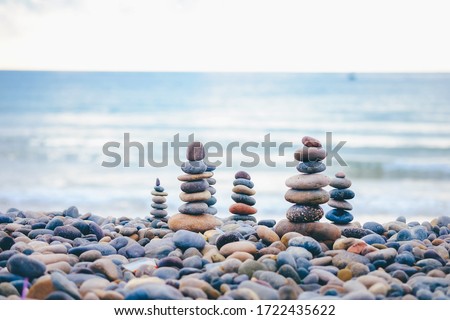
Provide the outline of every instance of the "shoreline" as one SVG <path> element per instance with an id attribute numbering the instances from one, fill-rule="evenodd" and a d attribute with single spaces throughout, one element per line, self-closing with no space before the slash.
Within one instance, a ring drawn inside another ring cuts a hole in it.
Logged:
<path id="1" fill-rule="evenodd" d="M 81 216 L 75 206 L 61 212 L 24 212 L 13 208 L 0 215 L 0 298 L 7 299 L 165 299 L 381 299 L 450 299 L 450 217 L 444 216 L 420 223 L 394 220 L 383 224 L 372 221 L 359 226 L 356 222 L 341 229 L 341 233 L 333 239 L 320 238 L 317 233 L 301 234 L 279 228 L 281 222 L 273 220 L 245 221 L 222 221 L 222 225 L 201 234 L 184 230 L 175 232 L 169 229 L 166 218 L 159 219 L 149 216 L 138 218 L 116 217 L 102 217 L 88 213 Z M 332 224 L 327 222 L 313 222 L 326 230 L 328 236 Z"/>

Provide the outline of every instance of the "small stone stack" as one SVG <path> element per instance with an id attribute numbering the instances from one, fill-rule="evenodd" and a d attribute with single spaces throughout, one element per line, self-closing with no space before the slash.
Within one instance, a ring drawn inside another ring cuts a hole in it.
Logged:
<path id="1" fill-rule="evenodd" d="M 355 194 L 352 190 L 348 189 L 351 185 L 351 180 L 347 179 L 344 172 L 339 172 L 335 174 L 335 176 L 330 183 L 330 187 L 336 188 L 330 191 L 330 199 L 327 204 L 334 209 L 327 212 L 325 217 L 329 220 L 338 225 L 345 225 L 350 223 L 353 219 L 353 215 L 346 210 L 353 210 L 352 204 L 346 201 L 346 200 L 354 198 Z"/>
<path id="2" fill-rule="evenodd" d="M 254 185 L 249 174 L 244 171 L 240 171 L 235 174 L 235 179 L 233 183 L 234 187 L 232 188 L 233 193 L 231 197 L 236 203 L 231 205 L 229 209 L 230 213 L 234 214 L 231 218 L 231 220 L 239 220 L 246 221 L 250 220 L 256 222 L 256 218 L 251 215 L 256 214 L 257 210 L 252 207 L 256 204 L 256 200 L 252 196 L 256 193 L 253 189 Z"/>
<path id="3" fill-rule="evenodd" d="M 150 212 L 150 214 L 156 219 L 161 219 L 165 218 L 168 214 L 168 212 L 164 209 L 167 209 L 167 204 L 165 204 L 168 193 L 164 191 L 164 188 L 160 185 L 160 181 L 158 177 L 155 184 L 154 189 L 151 193 L 153 197 L 152 198 L 153 204 L 152 202 L 151 207 L 153 208 Z"/>
<path id="4" fill-rule="evenodd" d="M 294 223 L 314 222 L 320 220 L 324 214 L 323 210 L 319 205 L 325 203 L 329 200 L 329 195 L 327 191 L 321 188 L 326 186 L 330 183 L 330 179 L 326 176 L 319 173 L 326 169 L 326 166 L 320 161 L 326 158 L 326 152 L 322 147 L 321 143 L 317 139 L 307 136 L 302 139 L 303 148 L 297 150 L 294 155 L 296 160 L 301 161 L 297 166 L 297 170 L 301 173 L 291 177 L 286 180 L 286 187 L 292 188 L 285 193 L 285 200 L 295 204 L 287 210 L 286 216 L 288 220 Z"/>
<path id="5" fill-rule="evenodd" d="M 186 155 L 188 161 L 182 164 L 181 169 L 185 174 L 178 177 L 178 180 L 182 181 L 180 199 L 185 203 L 178 208 L 180 213 L 171 217 L 168 222 L 169 228 L 175 231 L 180 230 L 187 230 L 197 232 L 203 232 L 212 229 L 221 224 L 221 221 L 217 219 L 212 215 L 208 214 L 208 206 L 207 202 L 211 197 L 211 193 L 207 190 L 210 186 L 207 180 L 213 176 L 213 172 L 207 172 L 207 167 L 203 160 L 205 156 L 205 151 L 202 143 L 198 142 L 193 142 L 188 146 Z"/>
<path id="6" fill-rule="evenodd" d="M 317 222 L 323 217 L 324 212 L 320 205 L 326 203 L 329 199 L 329 193 L 322 188 L 326 186 L 330 183 L 330 178 L 319 173 L 325 171 L 326 167 L 322 161 L 326 156 L 326 152 L 322 147 L 321 143 L 316 139 L 311 137 L 305 136 L 302 140 L 303 147 L 296 151 L 294 155 L 295 159 L 301 162 L 296 167 L 300 173 L 287 179 L 286 186 L 290 188 L 285 195 L 285 199 L 294 204 L 286 211 L 286 218 L 279 221 L 275 227 L 275 231 L 280 237 L 289 232 L 297 232 L 305 236 L 309 236 L 330 246 L 335 240 L 341 236 L 341 232 L 339 228 L 329 223 L 325 223 Z"/>
<path id="7" fill-rule="evenodd" d="M 209 185 L 210 186 L 206 189 L 210 192 L 211 196 L 205 203 L 209 206 L 206 213 L 213 215 L 217 214 L 217 209 L 213 206 L 216 204 L 217 200 L 215 196 L 216 190 L 216 189 L 212 186 L 216 184 L 216 180 L 211 176 L 211 177 L 206 179 Z M 210 172 L 214 175 L 213 171 L 217 168 L 214 166 L 209 166 L 208 164 L 206 171 L 206 172 Z"/>

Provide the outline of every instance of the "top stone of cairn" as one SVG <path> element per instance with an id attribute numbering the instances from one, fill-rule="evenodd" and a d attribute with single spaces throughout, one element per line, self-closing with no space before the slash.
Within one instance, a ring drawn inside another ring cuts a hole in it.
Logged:
<path id="1" fill-rule="evenodd" d="M 193 143 L 189 144 L 187 149 L 186 156 L 189 161 L 199 161 L 204 159 L 205 157 L 205 150 L 203 144 L 200 142 L 191 142 Z"/>

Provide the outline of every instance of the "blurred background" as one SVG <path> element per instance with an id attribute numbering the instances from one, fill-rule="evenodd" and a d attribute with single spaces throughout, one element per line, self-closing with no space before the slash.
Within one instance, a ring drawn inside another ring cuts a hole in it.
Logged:
<path id="1" fill-rule="evenodd" d="M 343 169 L 352 181 L 356 197 L 352 200 L 355 219 L 362 222 L 370 220 L 389 221 L 403 214 L 409 220 L 426 220 L 450 213 L 450 74 L 300 73 L 168 73 L 50 72 L 0 71 L 0 212 L 12 207 L 24 210 L 62 210 L 74 204 L 80 211 L 115 216 L 146 216 L 150 209 L 150 192 L 158 176 L 168 193 L 169 214 L 174 214 L 181 203 L 178 196 L 180 183 L 176 177 L 183 172 L 173 163 L 173 152 L 169 147 L 169 167 L 153 168 L 146 162 L 145 167 L 139 167 L 137 149 L 131 149 L 131 167 L 104 168 L 101 163 L 112 159 L 103 154 L 102 147 L 107 141 L 121 142 L 121 148 L 116 151 L 123 156 L 123 134 L 130 133 L 131 140 L 143 143 L 147 157 L 149 142 L 153 142 L 153 159 L 162 160 L 162 142 L 171 142 L 177 132 L 184 142 L 192 132 L 201 142 L 216 141 L 225 146 L 232 141 L 261 143 L 267 133 L 276 143 L 292 142 L 294 147 L 286 150 L 286 156 L 279 156 L 276 148 L 272 149 L 271 159 L 276 162 L 276 169 L 261 162 L 257 167 L 247 169 L 255 184 L 257 217 L 281 219 L 290 205 L 284 199 L 285 179 L 298 173 L 295 168 L 286 168 L 285 162 L 293 159 L 293 153 L 304 135 L 317 136 L 324 144 L 326 132 L 332 132 L 334 146 L 340 141 L 347 141 L 339 153 L 349 166 L 344 168 L 335 162 L 324 172 L 330 176 Z M 232 167 L 220 166 L 215 172 L 219 217 L 226 217 L 232 201 L 230 197 L 235 172 L 240 169 L 240 161 L 251 161 L 235 148 Z M 262 147 L 251 150 L 263 157 Z"/>

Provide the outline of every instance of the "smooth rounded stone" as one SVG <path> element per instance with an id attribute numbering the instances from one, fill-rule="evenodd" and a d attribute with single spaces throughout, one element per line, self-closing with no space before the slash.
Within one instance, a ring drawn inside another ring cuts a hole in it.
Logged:
<path id="1" fill-rule="evenodd" d="M 354 218 L 352 214 L 342 209 L 333 209 L 329 211 L 325 214 L 326 219 L 327 219 L 333 222 L 338 225 L 345 225 L 351 222 Z M 329 202 L 328 204 L 331 206 Z"/>
<path id="2" fill-rule="evenodd" d="M 238 193 L 247 195 L 251 196 L 256 194 L 256 191 L 246 186 L 242 185 L 237 185 L 233 187 L 232 190 L 233 193 Z"/>
<path id="3" fill-rule="evenodd" d="M 393 261 L 394 261 L 396 256 L 397 256 L 397 252 L 395 249 L 391 248 L 386 248 L 388 249 L 383 249 L 366 254 L 365 257 L 369 259 L 372 262 L 378 260 L 383 260 L 388 262 Z"/>
<path id="4" fill-rule="evenodd" d="M 321 142 L 317 139 L 310 136 L 304 136 L 301 141 L 304 146 L 309 147 L 322 147 L 322 146 Z"/>
<path id="5" fill-rule="evenodd" d="M 179 275 L 179 271 L 177 269 L 169 267 L 160 267 L 154 271 L 152 275 L 155 277 L 157 277 L 164 280 L 173 279 L 178 279 Z"/>
<path id="6" fill-rule="evenodd" d="M 272 271 L 269 271 L 259 270 L 254 272 L 253 276 L 257 279 L 269 283 L 272 288 L 277 289 L 287 284 L 288 284 L 287 279 L 283 276 Z"/>
<path id="7" fill-rule="evenodd" d="M 73 206 L 72 206 L 67 209 L 63 211 L 63 215 L 67 217 L 78 218 L 80 215 L 78 210 L 77 207 Z"/>
<path id="8" fill-rule="evenodd" d="M 326 186 L 330 183 L 330 178 L 325 175 L 321 174 L 298 174 L 289 178 L 285 181 L 285 185 L 290 188 L 298 190 L 306 190 L 319 189 Z"/>
<path id="9" fill-rule="evenodd" d="M 39 261 L 32 259 L 25 255 L 21 254 L 17 254 L 10 257 L 8 261 L 6 267 L 8 271 L 14 274 L 24 277 L 29 278 L 30 280 L 41 277 L 45 273 L 46 269 L 45 264 Z"/>
<path id="10" fill-rule="evenodd" d="M 169 218 L 168 223 L 169 228 L 174 231 L 182 230 L 186 230 L 194 232 L 203 232 L 214 229 L 223 224 L 220 220 L 216 218 L 212 215 L 205 214 L 201 215 L 189 215 L 180 213 L 174 215 Z"/>
<path id="11" fill-rule="evenodd" d="M 188 174 L 200 174 L 206 171 L 207 170 L 207 166 L 204 162 L 200 160 L 201 161 L 187 161 L 183 163 L 182 162 L 181 169 L 182 171 Z"/>
<path id="12" fill-rule="evenodd" d="M 153 203 L 152 202 L 151 207 L 158 210 L 162 210 L 167 209 L 168 205 L 163 203 Z"/>
<path id="13" fill-rule="evenodd" d="M 254 187 L 254 183 L 251 181 L 246 179 L 238 178 L 240 179 L 236 179 L 233 181 L 233 185 L 236 186 L 240 185 L 245 186 L 251 189 Z"/>
<path id="14" fill-rule="evenodd" d="M 20 296 L 19 292 L 18 291 L 12 284 L 5 282 L 4 283 L 0 283 L 0 296 L 8 297 L 11 296 Z"/>
<path id="15" fill-rule="evenodd" d="M 166 198 L 167 197 L 157 196 L 153 196 L 152 199 L 153 202 L 159 204 L 165 203 L 167 201 Z"/>
<path id="16" fill-rule="evenodd" d="M 300 247 L 304 248 L 313 254 L 313 256 L 320 255 L 318 254 L 322 253 L 322 249 L 320 245 L 314 238 L 307 236 L 303 236 L 301 237 L 297 237 L 293 238 L 288 242 L 288 246 Z"/>
<path id="17" fill-rule="evenodd" d="M 327 203 L 329 199 L 329 194 L 326 190 L 322 189 L 312 190 L 299 190 L 289 189 L 285 194 L 285 200 L 292 203 L 297 204 L 301 204 L 310 205 Z"/>
<path id="18" fill-rule="evenodd" d="M 23 280 L 23 277 L 15 274 L 10 273 L 5 271 L 0 272 L 0 283 L 6 282 L 21 281 Z"/>
<path id="19" fill-rule="evenodd" d="M 297 171 L 301 172 L 302 173 L 311 174 L 318 173 L 322 172 L 326 170 L 326 165 L 323 163 L 319 161 L 310 161 L 308 162 L 300 162 L 296 167 Z"/>
<path id="20" fill-rule="evenodd" d="M 381 236 L 377 234 L 372 234 L 365 236 L 360 239 L 366 242 L 366 243 L 370 245 L 377 244 L 384 244 L 386 243 L 385 239 Z"/>
<path id="21" fill-rule="evenodd" d="M 258 221 L 258 225 L 267 226 L 265 227 L 271 228 L 275 226 L 276 224 L 276 220 L 272 219 L 263 219 Z"/>
<path id="22" fill-rule="evenodd" d="M 375 296 L 371 293 L 367 291 L 363 290 L 365 291 L 353 291 L 344 295 L 343 298 L 343 299 L 348 300 L 376 300 Z"/>
<path id="23" fill-rule="evenodd" d="M 441 216 L 431 222 L 432 225 L 436 225 L 440 227 L 448 227 L 450 224 L 450 216 Z"/>
<path id="24" fill-rule="evenodd" d="M 349 269 L 346 268 L 344 269 L 339 270 L 337 276 L 340 280 L 345 281 L 351 280 L 353 277 L 352 271 Z"/>
<path id="25" fill-rule="evenodd" d="M 314 222 L 319 220 L 323 217 L 324 213 L 323 209 L 318 205 L 304 205 L 296 204 L 287 209 L 286 216 L 289 221 L 295 223 Z"/>
<path id="26" fill-rule="evenodd" d="M 203 261 L 201 257 L 197 256 L 192 256 L 187 258 L 182 261 L 183 265 L 183 267 L 188 268 L 192 268 L 199 269 L 203 268 Z"/>
<path id="27" fill-rule="evenodd" d="M 354 238 L 359 239 L 367 235 L 372 234 L 373 234 L 373 232 L 369 230 L 360 228 L 346 228 L 341 231 L 342 236 L 349 238 Z"/>
<path id="28" fill-rule="evenodd" d="M 113 281 L 122 278 L 122 272 L 118 266 L 111 260 L 106 258 L 102 258 L 95 261 L 90 265 L 90 268 L 95 272 L 99 272 L 106 276 L 109 280 Z"/>
<path id="29" fill-rule="evenodd" d="M 363 228 L 366 229 L 370 230 L 380 235 L 384 233 L 385 231 L 384 227 L 380 224 L 376 222 L 367 222 L 363 224 Z"/>
<path id="30" fill-rule="evenodd" d="M 135 227 L 125 227 L 121 228 L 119 233 L 121 234 L 125 237 L 131 237 L 133 235 L 138 233 L 138 229 Z"/>
<path id="31" fill-rule="evenodd" d="M 125 300 L 180 300 L 184 298 L 180 291 L 171 286 L 163 284 L 150 283 L 137 287 L 137 288 L 126 293 Z"/>
<path id="32" fill-rule="evenodd" d="M 169 195 L 167 194 L 169 193 L 165 192 L 151 191 L 151 195 L 154 196 L 159 196 L 164 197 Z"/>
<path id="33" fill-rule="evenodd" d="M 54 231 L 53 230 L 45 229 L 39 229 L 35 230 L 31 230 L 28 234 L 28 238 L 33 239 L 34 239 L 41 235 L 53 235 L 54 233 Z"/>
<path id="34" fill-rule="evenodd" d="M 219 248 L 219 251 L 223 245 L 230 243 L 240 241 L 240 239 L 243 239 L 242 235 L 239 232 L 233 231 L 229 232 L 226 232 L 221 235 L 217 237 L 215 244 L 218 250 Z"/>
<path id="35" fill-rule="evenodd" d="M 100 226 L 95 222 L 91 221 L 93 222 L 89 222 L 89 233 L 95 235 L 98 241 L 104 237 L 104 233 Z"/>
<path id="36" fill-rule="evenodd" d="M 96 250 L 98 251 L 104 256 L 110 255 L 117 254 L 117 250 L 112 246 L 108 244 L 104 243 L 101 243 L 97 244 L 90 244 L 77 247 L 76 247 L 69 249 L 69 254 L 73 254 L 78 256 L 82 254 L 84 252 L 91 250 Z"/>
<path id="37" fill-rule="evenodd" d="M 281 237 L 285 234 L 289 232 L 297 232 L 303 235 L 312 237 L 318 241 L 334 241 L 341 237 L 341 230 L 334 225 L 327 223 L 314 222 L 308 223 L 293 223 L 286 219 L 281 219 L 277 224 L 274 231 Z"/>
<path id="38" fill-rule="evenodd" d="M 416 260 L 415 259 L 414 255 L 411 253 L 406 251 L 399 254 L 395 257 L 395 261 L 401 264 L 412 266 L 414 265 Z"/>
<path id="39" fill-rule="evenodd" d="M 279 296 L 277 290 L 257 282 L 248 280 L 249 281 L 243 281 L 243 282 L 239 284 L 238 288 L 241 289 L 245 288 L 250 290 L 257 294 L 258 298 L 262 300 L 278 300 Z"/>
<path id="40" fill-rule="evenodd" d="M 191 202 L 204 201 L 208 200 L 211 196 L 211 194 L 206 190 L 205 190 L 201 192 L 191 193 L 186 193 L 184 192 L 180 193 L 179 197 L 181 201 L 186 202 Z"/>
<path id="41" fill-rule="evenodd" d="M 349 252 L 343 251 L 334 256 L 332 260 L 332 264 L 336 267 L 340 269 L 342 269 L 354 263 L 359 263 L 365 265 L 369 264 L 370 260 L 366 257 L 361 255 Z"/>
<path id="42" fill-rule="evenodd" d="M 206 243 L 204 237 L 197 233 L 185 230 L 179 230 L 174 233 L 174 234 L 172 238 L 173 242 L 174 242 L 175 246 L 183 250 L 185 250 L 192 247 L 193 248 L 197 248 L 195 249 L 201 250 L 205 247 Z"/>
<path id="43" fill-rule="evenodd" d="M 34 281 L 27 294 L 27 298 L 32 299 L 43 300 L 50 294 L 54 291 L 55 291 L 50 275 L 46 275 L 39 278 L 35 281 Z"/>
<path id="44" fill-rule="evenodd" d="M 243 274 L 247 275 L 249 279 L 252 278 L 253 274 L 257 271 L 259 270 L 266 271 L 267 267 L 262 263 L 252 260 L 249 259 L 240 264 L 239 268 L 238 269 L 238 274 Z"/>
<path id="45" fill-rule="evenodd" d="M 209 184 L 206 179 L 200 179 L 202 180 L 191 181 L 182 183 L 180 187 L 183 192 L 188 193 L 196 193 L 205 191 L 209 186 Z"/>
<path id="46" fill-rule="evenodd" d="M 339 189 L 345 189 L 350 188 L 352 184 L 351 180 L 344 178 L 343 178 L 336 177 L 332 178 L 329 185 L 334 188 Z"/>
<path id="47" fill-rule="evenodd" d="M 287 279 L 289 278 L 293 280 L 294 282 L 299 284 L 301 281 L 301 279 L 296 270 L 290 265 L 285 264 L 287 265 L 283 265 L 278 269 L 277 273 L 286 278 Z"/>
<path id="48" fill-rule="evenodd" d="M 65 292 L 61 291 L 55 291 L 51 293 L 44 299 L 47 300 L 75 300 L 74 298 Z"/>
<path id="49" fill-rule="evenodd" d="M 432 295 L 431 291 L 430 291 L 426 289 L 419 289 L 416 294 L 417 299 L 422 300 L 431 300 L 433 299 L 433 295 Z"/>
<path id="50" fill-rule="evenodd" d="M 211 178 L 214 174 L 211 172 L 203 172 L 205 173 L 197 174 L 186 174 L 178 176 L 177 179 L 184 182 L 194 181 Z M 156 194 L 152 193 L 152 195 L 163 195 L 161 194 Z M 166 194 L 165 194 L 166 196 L 168 195 Z"/>
<path id="51" fill-rule="evenodd" d="M 205 213 L 205 214 L 214 215 L 218 213 L 216 212 L 218 212 L 216 208 L 212 207 L 208 207 L 208 208 Z"/>
<path id="52" fill-rule="evenodd" d="M 175 256 L 169 256 L 159 260 L 157 263 L 157 267 L 159 268 L 164 267 L 173 267 L 179 269 L 183 268 L 183 263 L 181 259 L 179 257 Z"/>
<path id="53" fill-rule="evenodd" d="M 89 229 L 89 224 L 85 221 L 79 220 L 81 221 L 76 221 L 71 225 L 76 228 L 84 235 L 85 235 L 89 234 L 90 228 Z"/>
<path id="54" fill-rule="evenodd" d="M 180 290 L 180 291 L 185 297 L 189 297 L 195 300 L 205 300 L 208 298 L 205 292 L 198 288 L 190 287 L 185 287 Z"/>
<path id="55" fill-rule="evenodd" d="M 257 221 L 255 217 L 250 215 L 233 214 L 233 215 L 228 218 L 229 220 L 236 221 L 249 221 L 254 222 L 256 223 Z"/>
<path id="56" fill-rule="evenodd" d="M 330 198 L 339 201 L 348 199 L 352 199 L 355 197 L 355 193 L 352 190 L 348 189 L 334 189 L 329 192 L 330 194 Z"/>
<path id="57" fill-rule="evenodd" d="M 423 241 L 423 240 L 427 239 L 428 235 L 426 228 L 422 226 L 416 226 L 410 229 L 410 230 L 412 238 L 415 239 Z"/>
<path id="58" fill-rule="evenodd" d="M 234 193 L 231 196 L 232 200 L 236 202 L 237 203 L 242 203 L 247 205 L 252 206 L 256 204 L 256 200 L 252 197 L 244 194 Z"/>
<path id="59" fill-rule="evenodd" d="M 32 230 L 37 229 L 41 229 L 45 228 L 46 224 L 47 223 L 42 222 L 39 222 L 32 224 L 31 227 Z"/>
<path id="60" fill-rule="evenodd" d="M 9 250 L 15 243 L 13 238 L 8 236 L 1 238 L 0 239 L 0 249 L 3 251 Z"/>
<path id="61" fill-rule="evenodd" d="M 145 256 L 145 250 L 141 245 L 137 244 L 133 244 L 126 248 L 125 252 L 125 256 L 129 259 L 138 258 Z"/>
<path id="62" fill-rule="evenodd" d="M 213 196 L 211 196 L 208 200 L 204 201 L 209 207 L 215 205 L 217 202 L 217 198 Z"/>
<path id="63" fill-rule="evenodd" d="M 208 190 L 211 194 L 212 195 L 216 194 L 217 191 L 214 187 L 210 186 L 205 190 Z"/>
<path id="64" fill-rule="evenodd" d="M 165 210 L 161 210 L 153 209 L 155 210 L 151 210 L 150 213 L 151 214 L 156 218 L 163 218 L 167 216 L 168 214 L 169 213 Z"/>
<path id="65" fill-rule="evenodd" d="M 82 261 L 88 262 L 92 262 L 98 259 L 102 258 L 102 254 L 99 251 L 95 250 L 91 250 L 84 252 L 79 256 L 79 260 Z"/>
<path id="66" fill-rule="evenodd" d="M 7 224 L 12 223 L 15 221 L 12 218 L 2 214 L 0 214 L 0 224 Z"/>
<path id="67" fill-rule="evenodd" d="M 326 150 L 320 147 L 308 147 L 304 146 L 296 150 L 294 154 L 294 158 L 298 161 L 305 162 L 318 161 L 322 160 L 326 158 L 327 154 Z"/>
<path id="68" fill-rule="evenodd" d="M 54 230 L 55 228 L 59 226 L 63 226 L 64 224 L 63 220 L 59 217 L 56 217 L 52 219 L 47 223 L 45 228 L 50 230 Z"/>
<path id="69" fill-rule="evenodd" d="M 251 177 L 247 172 L 243 171 L 239 171 L 235 173 L 235 179 L 242 179 L 251 180 Z"/>
<path id="70" fill-rule="evenodd" d="M 206 213 L 208 209 L 208 205 L 206 203 L 202 202 L 189 202 L 191 203 L 186 203 L 182 205 L 178 208 L 179 212 L 185 214 L 197 215 Z"/>
<path id="71" fill-rule="evenodd" d="M 259 238 L 266 244 L 270 244 L 277 241 L 280 241 L 280 239 L 278 235 L 272 230 L 269 228 L 265 226 L 260 226 L 256 228 L 256 231 Z"/>
<path id="72" fill-rule="evenodd" d="M 228 243 L 222 246 L 219 251 L 224 257 L 228 256 L 234 253 L 235 252 L 245 252 L 251 254 L 255 254 L 257 253 L 257 249 L 254 243 L 253 243 L 249 241 L 240 241 L 236 242 Z"/>
<path id="73" fill-rule="evenodd" d="M 423 259 L 419 261 L 416 262 L 416 266 L 422 268 L 426 268 L 431 270 L 434 269 L 442 267 L 443 265 L 440 261 L 432 258 L 426 258 L 428 259 Z"/>
<path id="74" fill-rule="evenodd" d="M 397 236 L 397 241 L 407 241 L 412 239 L 412 235 L 410 231 L 407 229 L 403 229 L 398 232 L 396 236 Z"/>
<path id="75" fill-rule="evenodd" d="M 70 225 L 65 225 L 67 226 L 60 226 L 55 228 L 54 230 L 54 234 L 55 236 L 59 236 L 68 239 L 73 240 L 77 238 L 82 237 L 82 233 L 76 228 Z"/>
<path id="76" fill-rule="evenodd" d="M 67 279 L 66 276 L 59 272 L 53 272 L 51 275 L 51 280 L 53 285 L 55 289 L 63 292 L 69 295 L 73 298 L 78 300 L 82 298 L 81 297 L 78 291 L 78 288 L 75 283 Z"/>
<path id="77" fill-rule="evenodd" d="M 197 141 L 190 143 L 187 148 L 186 154 L 186 158 L 190 161 L 199 161 L 204 159 L 205 157 L 205 150 L 203 144 L 200 142 Z"/>
<path id="78" fill-rule="evenodd" d="M 277 256 L 277 267 L 280 267 L 286 264 L 292 266 L 293 268 L 297 268 L 297 263 L 296 263 L 294 255 L 289 252 L 285 251 L 281 251 Z"/>
<path id="79" fill-rule="evenodd" d="M 345 200 L 339 200 L 331 199 L 328 201 L 328 205 L 331 207 L 338 209 L 348 210 L 352 210 L 353 208 L 354 207 L 350 203 Z"/>
<path id="80" fill-rule="evenodd" d="M 232 204 L 229 208 L 229 212 L 234 214 L 249 215 L 256 214 L 258 210 L 246 204 L 240 203 L 234 203 L 236 204 Z"/>

